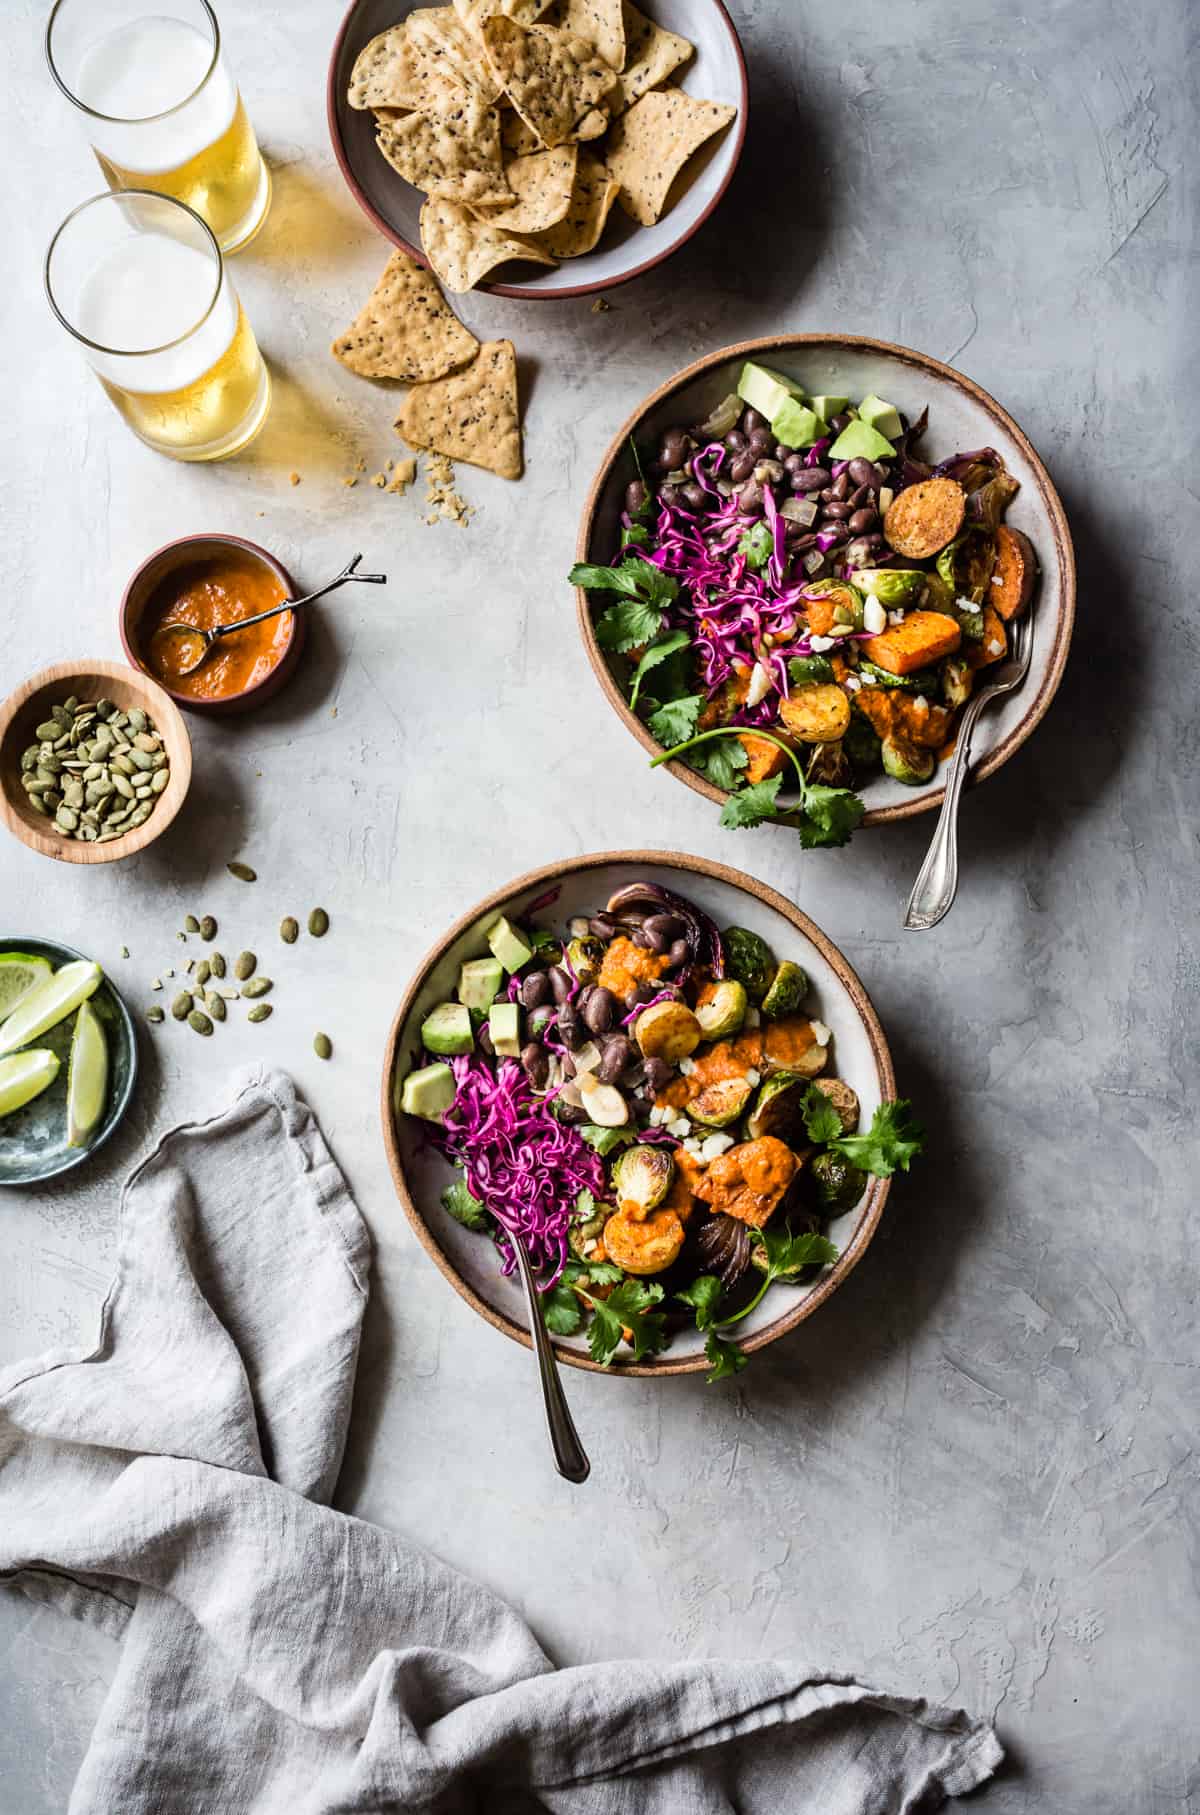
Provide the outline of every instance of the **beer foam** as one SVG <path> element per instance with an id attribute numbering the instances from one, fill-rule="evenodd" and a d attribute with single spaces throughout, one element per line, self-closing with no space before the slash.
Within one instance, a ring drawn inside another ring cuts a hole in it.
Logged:
<path id="1" fill-rule="evenodd" d="M 215 303 L 200 328 L 195 328 L 211 297 L 216 268 L 212 258 L 196 248 L 154 232 L 134 232 L 113 247 L 82 284 L 75 312 L 77 331 L 115 354 L 88 349 L 88 358 L 99 375 L 124 388 L 143 393 L 173 392 L 195 382 L 219 360 L 233 339 L 238 323 L 238 298 L 225 273 Z M 178 347 L 166 344 L 187 335 Z M 119 357 L 121 352 L 141 357 Z"/>
<path id="2" fill-rule="evenodd" d="M 96 114 L 110 116 L 90 122 L 90 135 L 96 150 L 126 171 L 150 175 L 170 171 L 197 155 L 229 129 L 237 104 L 237 89 L 221 57 L 205 82 L 212 55 L 211 39 L 188 22 L 165 17 L 149 17 L 133 21 L 98 38 L 84 53 L 74 84 L 77 97 Z"/>

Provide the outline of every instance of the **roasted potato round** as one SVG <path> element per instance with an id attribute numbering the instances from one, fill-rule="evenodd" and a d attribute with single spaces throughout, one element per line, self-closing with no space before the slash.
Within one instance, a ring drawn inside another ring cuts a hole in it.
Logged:
<path id="1" fill-rule="evenodd" d="M 608 1258 L 629 1274 L 649 1275 L 663 1271 L 675 1261 L 682 1249 L 684 1241 L 684 1225 L 673 1210 L 660 1209 L 653 1212 L 643 1221 L 635 1221 L 620 1213 L 609 1218 L 605 1226 L 603 1239 Z"/>
<path id="2" fill-rule="evenodd" d="M 788 730 L 803 742 L 825 743 L 838 741 L 849 727 L 851 710 L 849 698 L 836 683 L 814 683 L 794 690 L 780 705 L 780 718 Z"/>
<path id="3" fill-rule="evenodd" d="M 635 1038 L 645 1058 L 658 1057 L 673 1065 L 690 1055 L 700 1043 L 703 1036 L 701 1026 L 692 1010 L 683 1002 L 663 1001 L 648 1008 L 640 1015 L 634 1027 Z"/>

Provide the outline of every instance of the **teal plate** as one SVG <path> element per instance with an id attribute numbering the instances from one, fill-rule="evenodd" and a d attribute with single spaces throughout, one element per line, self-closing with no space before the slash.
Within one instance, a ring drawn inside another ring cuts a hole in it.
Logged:
<path id="1" fill-rule="evenodd" d="M 31 1044 L 53 1050 L 62 1062 L 55 1084 L 22 1108 L 0 1119 L 0 1188 L 41 1182 L 86 1162 L 109 1137 L 129 1107 L 137 1075 L 137 1040 L 129 1011 L 106 975 L 90 999 L 108 1041 L 109 1073 L 107 1101 L 101 1123 L 85 1148 L 68 1147 L 66 1104 L 68 1057 L 76 1017 L 74 1013 Z M 19 952 L 47 958 L 55 968 L 87 956 L 62 944 L 26 936 L 0 938 L 0 952 Z"/>

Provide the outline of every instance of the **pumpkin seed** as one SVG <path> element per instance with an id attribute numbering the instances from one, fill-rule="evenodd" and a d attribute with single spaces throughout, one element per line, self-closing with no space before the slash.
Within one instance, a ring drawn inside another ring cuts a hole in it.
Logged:
<path id="1" fill-rule="evenodd" d="M 330 922 L 327 912 L 322 908 L 317 907 L 312 910 L 308 919 L 308 933 L 314 937 L 323 937 L 328 930 Z"/>
<path id="2" fill-rule="evenodd" d="M 147 1021 L 153 1024 L 161 1024 L 164 1020 L 164 1013 L 161 1007 L 156 1005 L 149 1008 L 146 1012 L 146 1017 Z"/>
<path id="3" fill-rule="evenodd" d="M 40 741 L 51 742 L 59 736 L 60 728 L 57 719 L 49 719 L 38 725 L 35 734 Z"/>
<path id="4" fill-rule="evenodd" d="M 200 923 L 197 917 L 193 913 L 189 913 L 185 916 L 184 923 L 184 931 L 193 934 L 200 932 Z"/>
<path id="5" fill-rule="evenodd" d="M 243 981 L 253 976 L 257 963 L 257 958 L 253 952 L 246 950 L 239 954 L 234 965 L 234 974 L 239 980 Z"/>
<path id="6" fill-rule="evenodd" d="M 224 1000 L 217 992 L 209 990 L 205 994 L 205 1006 L 214 1021 L 223 1022 L 226 1018 L 226 1004 Z"/>
<path id="7" fill-rule="evenodd" d="M 256 999 L 269 993 L 273 986 L 273 980 L 262 975 L 253 977 L 242 985 L 242 995 L 248 999 Z"/>
<path id="8" fill-rule="evenodd" d="M 206 1013 L 194 1008 L 187 1016 L 188 1025 L 199 1034 L 206 1036 L 212 1035 L 213 1030 L 213 1022 Z"/>
<path id="9" fill-rule="evenodd" d="M 323 1032 L 318 1032 L 314 1038 L 313 1046 L 316 1056 L 323 1060 L 328 1060 L 332 1057 L 333 1047 L 330 1038 Z"/>
<path id="10" fill-rule="evenodd" d="M 190 991 L 180 991 L 171 1004 L 171 1013 L 176 1020 L 182 1021 L 188 1018 L 195 1005 L 193 996 Z"/>
<path id="11" fill-rule="evenodd" d="M 197 986 L 201 987 L 206 984 L 211 974 L 211 965 L 209 960 L 203 959 L 195 965 L 194 980 Z"/>
<path id="12" fill-rule="evenodd" d="M 131 801 L 134 797 L 134 787 L 123 772 L 114 771 L 111 776 L 115 789 L 123 798 Z"/>
<path id="13" fill-rule="evenodd" d="M 168 768 L 162 767 L 155 771 L 150 784 L 152 793 L 157 796 L 164 792 L 169 783 L 170 777 Z"/>
<path id="14" fill-rule="evenodd" d="M 238 1000 L 241 993 L 236 987 L 224 984 L 219 984 L 215 986 L 215 993 L 226 1001 Z"/>
<path id="15" fill-rule="evenodd" d="M 299 926 L 297 921 L 294 917 L 288 916 L 281 921 L 279 931 L 281 940 L 286 943 L 291 944 L 295 943 L 299 934 Z"/>
<path id="16" fill-rule="evenodd" d="M 245 882 L 250 883 L 257 881 L 257 873 L 251 866 L 239 861 L 232 861 L 226 864 L 227 871 L 236 878 Z"/>
<path id="17" fill-rule="evenodd" d="M 258 1004 L 248 1012 L 247 1020 L 252 1023 L 260 1023 L 269 1018 L 272 1013 L 272 1006 L 266 1002 Z"/>
<path id="18" fill-rule="evenodd" d="M 135 707 L 130 709 L 128 716 L 128 722 L 137 732 L 146 732 L 148 725 L 148 718 L 144 711 L 139 708 Z"/>
<path id="19" fill-rule="evenodd" d="M 219 951 L 215 951 L 210 954 L 211 975 L 222 980 L 226 974 L 226 961 L 223 954 Z"/>
<path id="20" fill-rule="evenodd" d="M 200 920 L 198 929 L 201 937 L 208 943 L 215 937 L 218 930 L 218 923 L 212 915 L 205 915 Z"/>
<path id="21" fill-rule="evenodd" d="M 56 816 L 56 824 L 63 830 L 72 831 L 76 830 L 79 824 L 79 817 L 72 808 L 64 804 L 57 809 Z"/>

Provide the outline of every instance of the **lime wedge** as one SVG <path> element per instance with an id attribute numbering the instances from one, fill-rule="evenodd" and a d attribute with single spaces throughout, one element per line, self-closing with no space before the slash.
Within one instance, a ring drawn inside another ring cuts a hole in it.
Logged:
<path id="1" fill-rule="evenodd" d="M 0 1020 L 11 1013 L 30 990 L 53 973 L 49 959 L 18 952 L 0 953 Z"/>
<path id="2" fill-rule="evenodd" d="M 53 1052 L 43 1049 L 35 1049 L 0 1059 L 0 1117 L 10 1114 L 37 1096 L 54 1082 L 60 1068 L 60 1061 Z"/>
<path id="3" fill-rule="evenodd" d="M 102 974 L 99 966 L 93 962 L 78 960 L 67 964 L 39 983 L 25 995 L 19 1007 L 0 1024 L 0 1056 L 11 1053 L 28 1044 L 69 1015 L 99 986 Z"/>
<path id="4" fill-rule="evenodd" d="M 73 1034 L 69 1057 L 67 1096 L 68 1146 L 76 1148 L 84 1146 L 102 1118 L 106 1102 L 109 1070 L 107 1043 L 101 1022 L 89 1002 L 84 1001 L 79 1009 Z"/>

